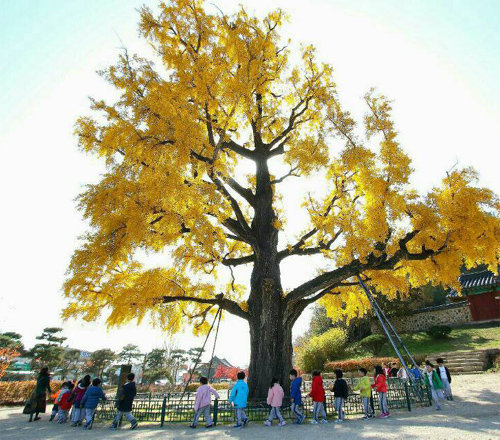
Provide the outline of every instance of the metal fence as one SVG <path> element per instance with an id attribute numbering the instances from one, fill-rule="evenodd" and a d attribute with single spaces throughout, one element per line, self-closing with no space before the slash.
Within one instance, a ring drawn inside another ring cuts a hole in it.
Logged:
<path id="1" fill-rule="evenodd" d="M 138 422 L 158 424 L 162 426 L 166 423 L 191 423 L 194 416 L 194 409 L 195 393 L 186 393 L 181 400 L 182 393 L 170 393 L 166 394 L 150 393 L 137 394 L 132 411 Z M 389 379 L 387 383 L 388 387 L 387 397 L 389 409 L 406 409 L 410 412 L 414 406 L 431 406 L 430 391 L 426 385 L 420 382 L 414 385 L 399 379 Z M 235 419 L 234 409 L 227 399 L 214 400 L 211 408 L 214 424 L 221 423 L 233 423 Z M 249 400 L 246 412 L 250 421 L 263 421 L 267 419 L 270 409 L 265 400 Z M 97 410 L 95 418 L 102 421 L 111 421 L 114 417 L 116 400 L 110 399 L 101 404 Z M 345 403 L 344 410 L 347 416 L 363 413 L 363 406 L 359 394 L 350 394 Z M 327 393 L 325 403 L 326 412 L 328 417 L 336 415 L 333 394 Z M 306 418 L 312 418 L 313 410 L 313 402 L 309 399 L 304 399 L 302 411 Z M 285 397 L 281 410 L 283 417 L 287 419 L 293 419 L 290 406 L 290 399 Z M 372 408 L 376 411 L 380 409 L 376 393 L 373 391 L 371 401 Z M 349 386 L 353 385 L 356 381 L 348 380 Z"/>

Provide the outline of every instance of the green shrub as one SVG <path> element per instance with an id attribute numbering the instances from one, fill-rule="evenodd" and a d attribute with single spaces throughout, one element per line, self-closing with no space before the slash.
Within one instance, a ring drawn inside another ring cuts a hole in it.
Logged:
<path id="1" fill-rule="evenodd" d="M 301 348 L 297 354 L 297 363 L 301 371 L 310 372 L 317 369 L 322 371 L 326 362 L 333 360 L 343 353 L 347 339 L 346 331 L 338 328 L 332 328 L 321 335 L 313 337 L 312 339 Z"/>
<path id="2" fill-rule="evenodd" d="M 365 348 L 370 351 L 373 355 L 377 356 L 381 351 L 384 345 L 387 341 L 387 339 L 384 335 L 378 334 L 373 334 L 366 337 L 359 342 L 361 346 Z"/>
<path id="3" fill-rule="evenodd" d="M 431 338 L 436 339 L 442 339 L 446 337 L 450 334 L 452 330 L 449 326 L 443 325 L 437 325 L 429 328 L 426 332 Z"/>
<path id="4" fill-rule="evenodd" d="M 425 362 L 426 358 L 426 354 L 414 354 L 413 357 L 418 366 Z"/>

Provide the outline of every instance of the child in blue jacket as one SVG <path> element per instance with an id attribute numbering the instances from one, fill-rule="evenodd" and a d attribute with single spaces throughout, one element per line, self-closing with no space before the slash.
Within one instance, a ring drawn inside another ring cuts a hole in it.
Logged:
<path id="1" fill-rule="evenodd" d="M 293 369 L 290 372 L 291 388 L 290 392 L 291 400 L 291 409 L 297 420 L 296 420 L 295 424 L 302 424 L 305 418 L 305 416 L 300 412 L 299 408 L 302 404 L 302 397 L 301 392 L 302 382 L 302 378 L 298 376 L 297 370 Z"/>
<path id="2" fill-rule="evenodd" d="M 96 378 L 92 381 L 92 385 L 88 388 L 83 397 L 81 402 L 81 406 L 85 409 L 85 414 L 86 424 L 84 425 L 84 429 L 91 429 L 92 427 L 93 417 L 100 400 L 107 400 L 102 389 L 99 385 L 101 384 L 101 379 Z"/>
<path id="3" fill-rule="evenodd" d="M 236 383 L 233 387 L 230 395 L 229 400 L 234 405 L 236 413 L 236 424 L 234 428 L 238 429 L 246 426 L 248 422 L 248 418 L 245 412 L 245 408 L 247 407 L 247 401 L 249 392 L 248 385 L 244 382 L 245 374 L 243 371 L 237 372 L 237 377 L 238 381 Z"/>

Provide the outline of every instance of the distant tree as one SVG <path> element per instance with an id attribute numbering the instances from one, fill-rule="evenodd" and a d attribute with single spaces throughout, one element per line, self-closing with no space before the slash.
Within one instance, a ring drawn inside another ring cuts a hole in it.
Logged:
<path id="1" fill-rule="evenodd" d="M 201 358 L 201 354 L 203 354 L 204 349 L 200 347 L 196 347 L 194 348 L 190 348 L 187 352 L 188 359 L 190 363 L 190 370 L 192 370 L 192 374 L 196 374 L 198 371 L 198 369 L 193 370 L 196 364 L 197 360 Z M 198 364 L 199 366 L 199 361 Z"/>
<path id="2" fill-rule="evenodd" d="M 68 348 L 64 350 L 61 362 L 60 363 L 60 373 L 62 378 L 73 379 L 81 370 L 82 365 L 81 356 L 81 352 L 77 349 Z M 68 375 L 74 376 L 72 377 Z"/>
<path id="3" fill-rule="evenodd" d="M 34 345 L 28 353 L 32 360 L 32 369 L 38 369 L 44 366 L 54 369 L 60 365 L 63 359 L 64 353 L 64 349 L 61 345 L 67 338 L 61 335 L 62 331 L 62 328 L 54 327 L 44 328 L 44 329 L 41 335 L 37 336 L 36 340 L 45 341 Z"/>
<path id="4" fill-rule="evenodd" d="M 58 346 L 62 346 L 62 344 L 67 338 L 61 335 L 63 329 L 56 327 L 49 328 L 44 328 L 42 334 L 35 339 L 45 341 L 47 345 Z"/>
<path id="5" fill-rule="evenodd" d="M 360 345 L 370 351 L 375 356 L 379 355 L 382 349 L 387 342 L 386 336 L 381 334 L 373 334 L 366 337 L 360 341 Z"/>
<path id="6" fill-rule="evenodd" d="M 313 336 L 320 335 L 324 333 L 333 327 L 333 323 L 331 319 L 327 316 L 325 307 L 317 304 L 313 307 L 313 311 L 309 326 L 310 331 Z"/>
<path id="7" fill-rule="evenodd" d="M 102 378 L 104 371 L 110 367 L 116 359 L 116 354 L 112 350 L 108 349 L 100 349 L 92 353 L 90 357 L 90 368 L 91 372 L 98 376 Z"/>
<path id="8" fill-rule="evenodd" d="M 173 375 L 172 362 L 169 351 L 167 349 L 159 348 L 155 348 L 148 354 L 144 372 L 143 373 L 143 378 L 145 382 L 151 384 L 160 379 L 167 379 L 171 382 L 173 382 Z"/>
<path id="9" fill-rule="evenodd" d="M 21 340 L 22 336 L 18 333 L 14 332 L 5 332 L 0 334 L 0 348 L 15 348 L 15 350 L 21 354 L 24 353 L 24 346 Z"/>
<path id="10" fill-rule="evenodd" d="M 345 330 L 349 342 L 353 342 L 358 341 L 370 334 L 370 327 L 371 313 L 360 317 L 351 317 L 349 320 L 344 317 L 339 318 L 334 322 L 327 314 L 326 308 L 324 306 L 316 304 L 314 307 L 309 326 L 306 336 L 307 336 L 306 343 L 308 338 L 320 335 L 326 332 L 332 328 L 339 328 Z"/>
<path id="11" fill-rule="evenodd" d="M 242 370 L 237 367 L 230 366 L 226 366 L 222 364 L 219 364 L 216 369 L 213 378 L 216 379 L 224 379 L 237 380 L 237 373 Z"/>
<path id="12" fill-rule="evenodd" d="M 321 335 L 312 337 L 308 343 L 301 347 L 297 354 L 297 363 L 300 369 L 309 373 L 317 369 L 322 370 L 326 362 L 336 360 L 339 355 L 343 352 L 347 339 L 346 332 L 339 328 L 332 328 Z"/>
<path id="13" fill-rule="evenodd" d="M 14 348 L 10 347 L 0 347 L 0 379 L 4 376 L 7 370 L 14 359 L 19 356 L 19 352 Z"/>
<path id="14" fill-rule="evenodd" d="M 63 356 L 64 350 L 62 347 L 48 345 L 46 344 L 35 344 L 28 353 L 31 358 L 32 358 L 31 363 L 32 369 L 37 370 L 45 366 L 49 367 L 51 370 L 60 365 Z"/>
<path id="15" fill-rule="evenodd" d="M 142 353 L 140 351 L 138 346 L 133 344 L 128 344 L 123 347 L 121 351 L 118 355 L 118 360 L 126 364 L 131 364 L 133 360 L 134 361 L 137 361 L 142 357 Z"/>
<path id="16" fill-rule="evenodd" d="M 178 372 L 180 368 L 184 365 L 185 365 L 188 360 L 187 351 L 183 349 L 173 349 L 171 352 L 171 356 L 173 363 L 173 369 L 174 367 L 173 375 L 174 381 L 176 381 Z"/>

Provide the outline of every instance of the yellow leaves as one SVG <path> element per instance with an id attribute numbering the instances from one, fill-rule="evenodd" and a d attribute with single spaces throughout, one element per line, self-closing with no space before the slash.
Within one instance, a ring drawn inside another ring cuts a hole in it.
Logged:
<path id="1" fill-rule="evenodd" d="M 145 7 L 141 9 L 140 31 L 155 52 L 159 68 L 150 61 L 124 52 L 114 65 L 100 73 L 117 90 L 117 101 L 91 100 L 92 117 L 79 117 L 75 129 L 81 150 L 104 157 L 108 171 L 97 184 L 89 185 L 79 199 L 79 206 L 92 229 L 73 256 L 64 292 L 70 301 L 63 317 L 78 316 L 90 320 L 107 313 L 109 326 L 133 320 L 150 319 L 168 331 L 176 331 L 186 319 L 196 324 L 199 332 L 207 331 L 204 318 L 213 315 L 210 302 L 194 302 L 190 299 L 213 299 L 219 291 L 248 311 L 245 288 L 221 270 L 228 259 L 247 259 L 254 251 L 248 239 L 238 235 L 239 229 L 251 228 L 255 205 L 251 201 L 256 188 L 256 175 L 240 176 L 242 156 L 270 155 L 288 165 L 295 175 L 308 176 L 316 173 L 326 176 L 322 198 L 309 197 L 304 204 L 308 211 L 312 233 L 296 249 L 323 255 L 337 269 L 356 260 L 361 265 L 405 255 L 386 271 L 374 265 L 365 271 L 374 286 L 388 296 L 432 282 L 455 286 L 459 268 L 484 263 L 495 268 L 500 249 L 499 201 L 489 190 L 476 187 L 476 174 L 470 169 L 455 171 L 445 178 L 442 185 L 425 196 L 410 188 L 411 160 L 399 145 L 388 98 L 371 91 L 365 96 L 368 112 L 364 120 L 364 140 L 351 114 L 342 108 L 337 95 L 332 66 L 317 61 L 314 46 L 303 47 L 294 65 L 279 30 L 287 15 L 281 10 L 272 11 L 261 21 L 241 8 L 231 16 L 207 11 L 202 0 L 174 0 L 160 4 L 158 15 Z M 369 306 L 358 288 L 344 286 L 325 296 L 324 302 L 331 317 L 363 314 Z M 273 186 L 272 226 L 280 231 L 286 228 L 285 209 L 280 210 L 281 196 L 275 179 Z M 151 269 L 140 264 L 144 253 L 170 269 Z M 248 191 L 239 191 L 228 183 L 231 176 L 241 178 Z M 338 152 L 331 144 L 333 137 L 345 141 L 344 147 Z M 185 296 L 187 300 L 163 302 L 163 296 Z M 417 231 L 407 244 L 401 243 L 410 231 Z M 230 146 L 237 139 L 240 153 Z M 422 259 L 414 256 L 432 254 L 432 258 Z M 234 205 L 241 202 L 240 211 Z"/>
<path id="2" fill-rule="evenodd" d="M 324 252 L 336 267 L 342 267 L 357 258 L 363 265 L 376 258 L 387 259 L 402 252 L 404 256 L 394 266 L 387 269 L 366 270 L 365 274 L 377 291 L 391 298 L 429 283 L 440 284 L 459 289 L 458 278 L 462 264 L 469 268 L 485 263 L 495 271 L 500 256 L 499 235 L 500 227 L 498 199 L 490 190 L 476 187 L 477 176 L 473 169 L 457 170 L 447 175 L 440 187 L 423 196 L 408 187 L 412 171 L 410 159 L 397 143 L 396 134 L 390 115 L 391 105 L 385 96 L 376 96 L 372 91 L 364 97 L 370 111 L 365 118 L 367 139 L 377 134 L 381 139 L 378 153 L 366 148 L 354 133 L 355 122 L 337 104 L 330 115 L 338 134 L 346 139 L 346 146 L 338 160 L 332 161 L 327 174 L 332 190 L 322 201 L 316 201 L 309 211 L 312 225 L 325 235 L 341 229 L 342 234 L 334 251 Z M 322 300 L 332 318 L 357 316 L 368 307 L 357 288 L 335 288 L 340 295 L 328 295 Z M 409 231 L 416 231 L 415 236 L 402 248 L 401 241 Z M 333 216 L 329 219 L 322 216 L 331 204 Z M 427 257 L 413 259 L 414 255 L 431 252 Z"/>

